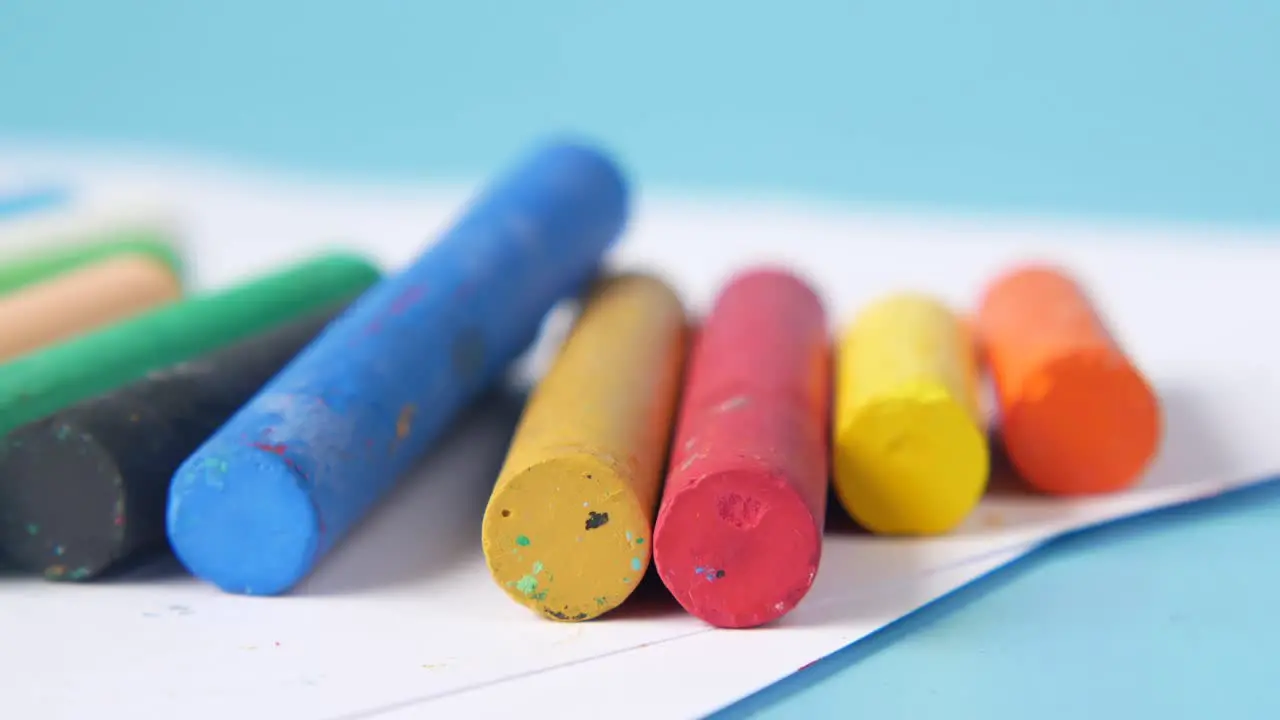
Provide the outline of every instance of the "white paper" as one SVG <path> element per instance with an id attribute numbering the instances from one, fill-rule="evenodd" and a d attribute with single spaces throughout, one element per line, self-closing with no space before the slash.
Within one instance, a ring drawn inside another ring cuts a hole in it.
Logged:
<path id="1" fill-rule="evenodd" d="M 1277 472 L 1280 456 L 1269 435 L 1280 423 L 1280 379 L 1272 372 L 1269 309 L 1280 305 L 1279 248 L 1254 235 L 953 218 L 917 219 L 759 202 L 693 202 L 644 197 L 615 262 L 663 270 L 700 310 L 728 275 L 752 260 L 782 260 L 807 273 L 826 293 L 833 316 L 843 322 L 864 302 L 882 293 L 907 288 L 931 290 L 965 308 L 985 279 L 1008 263 L 1032 256 L 1062 261 L 1088 282 L 1119 335 L 1165 396 L 1169 434 L 1161 458 L 1138 490 L 1118 496 L 1068 501 L 993 492 L 958 534 L 937 540 L 902 540 L 831 534 L 815 587 L 799 608 L 775 627 L 743 632 L 712 630 L 667 606 L 637 601 L 594 623 L 552 624 L 513 604 L 488 578 L 479 549 L 479 518 L 518 411 L 519 396 L 492 395 L 391 498 L 290 598 L 249 598 L 226 595 L 186 577 L 170 562 L 114 582 L 75 586 L 0 577 L 0 717 L 82 718 L 98 714 L 169 719 L 393 717 L 481 717 L 554 702 L 559 717 L 588 717 L 592 707 L 625 693 L 629 703 L 609 709 L 614 717 L 696 717 L 731 703 L 1071 529 L 1215 493 Z M 391 266 L 408 261 L 452 216 L 469 189 L 318 185 L 259 175 L 10 152 L 0 164 L 0 181 L 26 173 L 87 184 L 98 197 L 140 198 L 177 212 L 196 251 L 198 282 L 217 286 L 328 246 L 362 246 Z"/>

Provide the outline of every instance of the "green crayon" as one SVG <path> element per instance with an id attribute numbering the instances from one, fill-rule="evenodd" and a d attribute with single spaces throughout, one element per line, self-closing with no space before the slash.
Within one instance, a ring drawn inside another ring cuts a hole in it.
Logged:
<path id="1" fill-rule="evenodd" d="M 31 284 L 116 255 L 128 253 L 143 254 L 156 259 L 170 268 L 179 279 L 185 279 L 185 264 L 178 246 L 170 233 L 152 229 L 123 229 L 94 233 L 73 244 L 58 245 L 51 249 L 39 249 L 0 259 L 0 294 L 11 292 Z"/>
<path id="2" fill-rule="evenodd" d="M 368 260 L 353 255 L 336 253 L 321 256 L 224 290 L 196 295 L 21 357 L 0 366 L 0 433 L 7 433 L 18 426 L 143 377 L 150 372 L 190 359 L 364 291 L 380 279 L 380 270 Z"/>

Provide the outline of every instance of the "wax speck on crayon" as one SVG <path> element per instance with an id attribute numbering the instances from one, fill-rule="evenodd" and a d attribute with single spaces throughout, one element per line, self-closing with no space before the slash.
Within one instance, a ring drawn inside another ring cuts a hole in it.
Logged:
<path id="1" fill-rule="evenodd" d="M 587 618 L 586 613 L 579 613 L 573 616 L 570 616 L 563 612 L 552 609 L 553 608 L 543 607 L 542 611 L 546 614 L 554 618 L 565 621 L 579 621 Z"/>
<path id="2" fill-rule="evenodd" d="M 585 523 L 585 530 L 591 530 L 596 529 L 610 522 L 608 513 L 598 513 L 591 510 Z"/>
<path id="3" fill-rule="evenodd" d="M 625 536 L 628 543 L 633 541 L 633 537 L 632 532 L 628 530 L 628 531 L 625 532 Z"/>
<path id="4" fill-rule="evenodd" d="M 703 577 L 708 582 L 713 582 L 725 576 L 725 571 L 722 569 L 707 568 L 701 567 L 694 568 L 694 573 Z"/>
<path id="5" fill-rule="evenodd" d="M 58 440 L 65 440 L 70 436 L 71 432 L 70 428 L 65 425 L 60 425 L 56 432 L 56 436 Z"/>
<path id="6" fill-rule="evenodd" d="M 255 442 L 250 445 L 257 449 L 277 455 L 282 459 L 291 470 L 305 477 L 305 475 L 291 458 L 286 454 L 288 450 L 287 446 L 282 443 L 275 443 Z"/>
<path id="7" fill-rule="evenodd" d="M 635 558 L 633 557 L 630 562 L 630 566 L 633 571 L 639 572 L 642 568 L 642 564 L 639 558 Z"/>
<path id="8" fill-rule="evenodd" d="M 33 523 L 29 523 L 26 527 L 27 533 L 32 536 L 39 534 L 40 530 L 39 525 Z"/>
<path id="9" fill-rule="evenodd" d="M 517 545 L 524 546 L 528 546 L 531 541 L 527 536 L 523 535 L 519 535 L 516 539 Z"/>
<path id="10" fill-rule="evenodd" d="M 527 574 L 517 581 L 515 586 L 517 590 L 527 596 L 531 596 L 537 591 L 538 583 L 537 579 L 532 575 Z"/>
<path id="11" fill-rule="evenodd" d="M 411 430 L 413 418 L 416 411 L 416 406 L 410 402 L 402 407 L 398 416 L 396 426 L 396 435 L 397 441 L 403 441 L 409 434 Z"/>
<path id="12" fill-rule="evenodd" d="M 635 539 L 635 543 L 638 544 L 643 544 L 644 542 L 644 538 L 640 537 L 636 537 Z"/>
<path id="13" fill-rule="evenodd" d="M 398 315 L 407 309 L 424 295 L 425 289 L 420 285 L 415 285 L 406 289 L 403 293 L 393 300 L 389 308 L 389 312 L 394 315 Z"/>
<path id="14" fill-rule="evenodd" d="M 716 408 L 716 412 L 730 412 L 745 407 L 749 404 L 749 398 L 743 395 L 738 395 L 723 402 Z"/>
<path id="15" fill-rule="evenodd" d="M 209 469 L 213 469 L 225 473 L 228 469 L 228 464 L 224 459 L 213 457 L 208 457 L 201 463 L 200 467 Z"/>
<path id="16" fill-rule="evenodd" d="M 693 453 L 679 466 L 679 471 L 685 471 L 694 463 L 706 457 L 706 453 Z"/>
<path id="17" fill-rule="evenodd" d="M 54 549 L 55 554 L 60 557 L 65 554 L 65 547 L 62 545 L 56 545 Z"/>

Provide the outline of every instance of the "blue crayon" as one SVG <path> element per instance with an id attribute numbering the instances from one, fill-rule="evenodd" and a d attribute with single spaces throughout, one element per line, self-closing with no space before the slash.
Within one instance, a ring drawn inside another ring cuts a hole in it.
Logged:
<path id="1" fill-rule="evenodd" d="M 8 194 L 0 193 L 0 220 L 24 215 L 35 212 L 43 212 L 66 204 L 70 198 L 70 194 L 67 189 L 55 186 L 48 186 L 16 191 Z"/>
<path id="2" fill-rule="evenodd" d="M 195 575 L 233 594 L 276 595 L 292 589 L 391 488 L 469 403 L 480 396 L 536 338 L 543 319 L 556 303 L 584 291 L 628 220 L 627 184 L 617 166 L 593 149 L 571 144 L 554 144 L 539 149 L 482 193 L 440 240 L 404 271 L 379 283 L 358 299 L 179 468 L 169 490 L 167 533 L 177 557 Z"/>

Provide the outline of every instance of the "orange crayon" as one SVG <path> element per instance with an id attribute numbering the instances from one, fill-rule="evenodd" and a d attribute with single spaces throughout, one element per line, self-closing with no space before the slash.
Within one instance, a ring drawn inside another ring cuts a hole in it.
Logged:
<path id="1" fill-rule="evenodd" d="M 1162 432 L 1161 408 L 1154 390 L 1111 333 L 1081 286 L 1058 268 L 1030 264 L 1006 273 L 988 285 L 973 319 L 996 391 L 1001 436 L 1007 455 L 1022 479 L 1035 490 L 1054 495 L 1080 495 L 1119 491 L 1136 483 L 1157 452 Z"/>
<path id="2" fill-rule="evenodd" d="M 182 282 L 174 267 L 161 259 L 145 253 L 126 253 L 72 269 L 0 297 L 0 363 L 134 316 L 144 311 L 180 299 L 183 291 Z"/>

